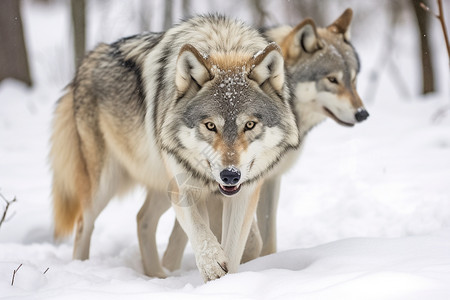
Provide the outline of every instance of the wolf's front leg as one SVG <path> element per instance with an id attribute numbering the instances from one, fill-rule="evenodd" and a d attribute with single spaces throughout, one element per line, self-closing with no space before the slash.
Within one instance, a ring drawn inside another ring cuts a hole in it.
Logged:
<path id="1" fill-rule="evenodd" d="M 165 252 L 162 261 L 162 265 L 167 269 L 171 271 L 179 269 L 181 265 L 182 258 L 188 239 L 185 233 L 177 220 L 176 220 Z M 210 228 L 219 242 L 221 241 L 222 227 L 222 212 L 223 208 L 222 203 L 222 199 L 214 198 L 212 194 L 210 199 L 208 199 L 207 203 L 202 202 L 207 205 L 206 209 L 209 211 L 203 211 L 202 214 L 208 215 Z M 250 256 L 250 260 L 259 256 L 259 251 L 257 256 Z M 253 247 L 255 243 L 251 243 L 251 247 Z M 204 218 L 205 222 L 209 222 Z M 200 209 L 205 209 L 204 207 Z"/>
<path id="2" fill-rule="evenodd" d="M 242 189 L 237 196 L 223 199 L 223 214 L 222 243 L 225 253 L 229 259 L 229 271 L 232 273 L 237 272 L 240 261 L 244 250 L 256 209 L 259 198 L 261 184 L 260 183 Z"/>
<path id="3" fill-rule="evenodd" d="M 207 212 L 203 205 L 199 205 L 195 203 L 194 199 L 189 191 L 183 191 L 180 195 L 180 202 L 172 204 L 174 208 L 177 218 L 183 229 L 186 233 L 192 246 L 196 259 L 197 266 L 205 282 L 219 278 L 228 273 L 228 261 L 223 249 L 210 229 L 206 217 L 201 214 Z"/>
<path id="4" fill-rule="evenodd" d="M 266 179 L 261 189 L 260 198 L 257 209 L 257 222 L 261 234 L 263 245 L 260 255 L 263 256 L 271 254 L 276 252 L 277 237 L 276 230 L 277 210 L 280 192 L 281 177 L 280 175 L 276 175 L 271 178 Z"/>

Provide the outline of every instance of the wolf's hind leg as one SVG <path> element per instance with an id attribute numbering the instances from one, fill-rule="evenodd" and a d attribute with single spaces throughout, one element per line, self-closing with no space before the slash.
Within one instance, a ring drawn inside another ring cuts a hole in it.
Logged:
<path id="1" fill-rule="evenodd" d="M 258 225 L 254 217 L 251 227 L 250 231 L 245 247 L 243 255 L 241 261 L 241 263 L 245 263 L 252 260 L 257 258 L 260 256 L 263 243 L 262 240 Z"/>
<path id="2" fill-rule="evenodd" d="M 169 239 L 168 245 L 162 259 L 162 265 L 170 271 L 174 271 L 180 268 L 183 255 L 186 246 L 188 241 L 188 237 L 177 220 L 175 220 L 174 226 L 171 235 Z"/>
<path id="3" fill-rule="evenodd" d="M 90 243 L 95 221 L 98 216 L 101 212 L 106 206 L 109 201 L 110 197 L 106 197 L 106 195 L 97 197 L 92 202 L 91 206 L 85 208 L 82 215 L 78 220 L 77 224 L 75 241 L 74 242 L 73 259 L 85 260 L 89 258 L 90 247 Z"/>
<path id="4" fill-rule="evenodd" d="M 166 275 L 161 266 L 156 243 L 156 231 L 158 222 L 162 214 L 170 208 L 170 203 L 166 195 L 148 190 L 146 199 L 137 216 L 137 226 L 138 236 L 144 271 L 147 276 L 165 278 Z"/>
<path id="5" fill-rule="evenodd" d="M 73 258 L 84 260 L 89 258 L 90 244 L 95 222 L 98 216 L 103 210 L 112 198 L 119 193 L 122 193 L 129 189 L 131 185 L 130 179 L 117 162 L 106 155 L 104 155 L 105 159 L 100 174 L 97 175 L 93 172 L 94 168 L 90 167 L 91 173 L 91 185 L 93 188 L 93 196 L 89 199 L 84 199 L 86 204 L 83 209 L 82 215 L 78 218 L 74 247 Z M 91 156 L 91 160 L 87 160 L 87 166 L 96 166 L 92 161 L 93 154 Z"/>

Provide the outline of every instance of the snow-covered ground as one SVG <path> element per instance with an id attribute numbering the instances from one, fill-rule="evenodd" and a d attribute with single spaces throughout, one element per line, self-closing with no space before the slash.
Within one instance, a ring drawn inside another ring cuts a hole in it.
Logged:
<path id="1" fill-rule="evenodd" d="M 29 299 L 151 299 L 191 298 L 248 299 L 276 298 L 291 299 L 450 299 L 450 115 L 433 122 L 435 113 L 449 104 L 449 78 L 447 61 L 443 51 L 438 52 L 440 93 L 425 98 L 400 95 L 387 71 L 383 73 L 376 96 L 367 106 L 371 116 L 367 121 L 351 129 L 340 127 L 330 120 L 314 129 L 309 137 L 302 158 L 283 179 L 278 222 L 278 253 L 258 259 L 241 266 L 240 272 L 206 284 L 202 283 L 191 248 L 187 248 L 182 268 L 165 279 L 156 279 L 143 276 L 136 233 L 135 217 L 144 198 L 143 190 L 138 190 L 124 199 L 112 201 L 97 221 L 91 245 L 91 259 L 83 262 L 71 260 L 72 239 L 57 244 L 52 241 L 50 178 L 47 162 L 48 144 L 53 107 L 64 86 L 70 79 L 67 65 L 71 63 L 70 46 L 64 36 L 70 29 L 67 10 L 63 1 L 51 7 L 24 2 L 24 19 L 36 87 L 29 89 L 11 79 L 0 83 L 0 192 L 8 199 L 17 198 L 18 202 L 11 205 L 7 220 L 0 229 L 0 298 Z M 411 30 L 404 28 L 397 37 L 403 51 L 393 55 L 413 94 L 417 89 L 415 53 L 407 50 L 415 42 Z M 355 40 L 363 65 L 363 71 L 359 78 L 360 90 L 364 100 L 364 91 L 369 91 L 369 72 L 376 62 L 378 48 L 369 43 L 376 35 L 374 31 L 359 43 Z M 170 210 L 163 218 L 158 229 L 158 248 L 163 252 L 175 217 Z M 11 287 L 12 272 L 21 264 L 14 281 Z M 436 47 L 443 47 L 438 35 L 434 41 Z M 0 198 L 0 213 L 5 205 Z"/>

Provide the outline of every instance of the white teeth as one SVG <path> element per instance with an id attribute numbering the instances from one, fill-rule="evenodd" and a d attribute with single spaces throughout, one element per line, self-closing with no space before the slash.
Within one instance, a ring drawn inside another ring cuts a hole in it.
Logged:
<path id="1" fill-rule="evenodd" d="M 220 186 L 223 190 L 230 191 L 234 191 L 238 189 L 240 185 L 232 186 L 223 186 L 221 183 Z"/>

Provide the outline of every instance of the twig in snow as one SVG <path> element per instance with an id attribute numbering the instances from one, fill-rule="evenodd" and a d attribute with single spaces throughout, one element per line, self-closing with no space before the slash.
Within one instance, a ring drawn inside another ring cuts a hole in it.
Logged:
<path id="1" fill-rule="evenodd" d="M 1 219 L 0 220 L 0 228 L 4 221 L 5 221 L 6 217 L 9 207 L 12 203 L 16 202 L 17 200 L 14 196 L 14 199 L 10 201 L 8 201 L 0 192 L 0 197 L 6 202 L 6 206 Z"/>
<path id="2" fill-rule="evenodd" d="M 18 271 L 22 266 L 22 264 L 20 264 L 17 269 L 13 270 L 13 274 L 11 284 L 12 287 L 14 284 L 15 276 Z"/>
<path id="3" fill-rule="evenodd" d="M 432 120 L 434 123 L 438 123 L 442 120 L 447 116 L 449 111 L 450 111 L 450 105 L 441 108 L 433 114 L 432 119 Z"/>
<path id="4" fill-rule="evenodd" d="M 43 275 L 45 275 L 49 269 L 49 267 L 47 267 L 47 268 L 43 273 Z"/>

